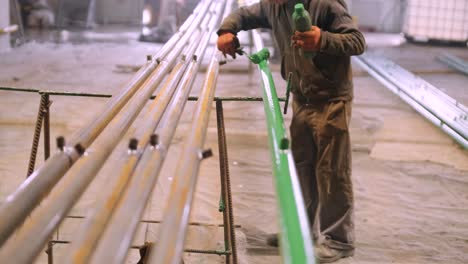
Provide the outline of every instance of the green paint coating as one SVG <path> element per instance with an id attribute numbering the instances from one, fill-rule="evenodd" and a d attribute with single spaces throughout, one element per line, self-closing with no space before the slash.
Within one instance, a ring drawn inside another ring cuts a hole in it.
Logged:
<path id="1" fill-rule="evenodd" d="M 280 149 L 283 150 L 287 150 L 289 147 L 289 139 L 285 138 L 283 138 L 280 143 Z"/>
<path id="2" fill-rule="evenodd" d="M 223 199 L 221 198 L 219 202 L 219 206 L 218 211 L 220 212 L 224 212 L 224 211 L 226 208 L 225 204 Z"/>
<path id="3" fill-rule="evenodd" d="M 270 55 L 270 53 L 268 49 L 266 48 L 264 48 L 260 50 L 260 51 L 249 56 L 248 57 L 252 63 L 256 64 L 260 64 L 263 61 L 265 61 L 269 59 Z"/>
<path id="4" fill-rule="evenodd" d="M 280 239 L 281 247 L 281 252 L 284 264 L 311 264 L 315 263 L 311 243 L 306 243 L 306 237 L 302 232 L 301 224 L 297 201 L 295 198 L 290 166 L 294 166 L 288 156 L 291 155 L 289 149 L 289 140 L 287 140 L 287 136 L 273 78 L 266 60 L 262 60 L 259 64 L 264 89 L 263 94 L 264 110 L 265 110 L 273 170 L 275 181 L 276 191 L 278 195 L 279 208 L 280 212 L 280 221 L 281 235 Z"/>

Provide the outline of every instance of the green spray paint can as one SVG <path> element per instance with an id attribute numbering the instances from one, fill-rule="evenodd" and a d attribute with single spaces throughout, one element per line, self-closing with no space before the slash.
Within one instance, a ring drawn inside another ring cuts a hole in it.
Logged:
<path id="1" fill-rule="evenodd" d="M 302 3 L 299 3 L 295 5 L 295 6 L 293 15 L 292 15 L 294 26 L 295 31 L 301 32 L 305 32 L 310 30 L 312 25 L 311 18 L 311 17 L 308 11 L 307 11 Z M 315 56 L 315 52 L 305 52 L 305 56 L 308 58 L 312 58 Z M 304 53 L 302 49 L 299 49 L 300 54 Z"/>

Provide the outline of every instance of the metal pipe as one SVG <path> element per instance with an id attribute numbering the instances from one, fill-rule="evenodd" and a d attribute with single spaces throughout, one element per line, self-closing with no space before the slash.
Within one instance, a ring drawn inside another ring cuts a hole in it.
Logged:
<path id="1" fill-rule="evenodd" d="M 92 253 L 108 222 L 117 203 L 124 191 L 141 155 L 141 150 L 145 149 L 150 140 L 152 132 L 157 126 L 161 118 L 175 91 L 175 89 L 189 63 L 182 59 L 176 65 L 160 90 L 157 98 L 151 104 L 145 116 L 143 123 L 132 138 L 138 139 L 137 151 L 125 151 L 120 163 L 110 174 L 108 182 L 108 189 L 101 194 L 98 198 L 95 205 L 90 212 L 85 222 L 80 229 L 77 239 L 73 241 L 71 251 L 61 263 L 88 263 Z M 183 57 L 192 57 L 198 45 L 201 38 L 200 32 L 193 32 L 194 39 Z"/>
<path id="2" fill-rule="evenodd" d="M 134 172 L 129 184 L 126 192 L 120 201 L 113 215 L 113 220 L 109 225 L 99 243 L 90 263 L 121 263 L 124 261 L 140 220 L 157 179 L 172 139 L 174 135 L 176 127 L 181 115 L 197 73 L 201 59 L 208 43 L 210 35 L 206 34 L 192 59 L 190 64 L 179 85 L 179 88 L 171 102 L 169 107 L 155 133 L 159 138 L 158 144 L 154 147 L 146 148 Z"/>
<path id="3" fill-rule="evenodd" d="M 25 219 L 29 214 L 52 189 L 55 185 L 97 137 L 137 91 L 145 79 L 155 70 L 157 63 L 153 61 L 150 61 L 140 69 L 122 90 L 119 94 L 111 98 L 107 104 L 103 112 L 72 137 L 68 146 L 62 151 L 56 153 L 40 168 L 33 173 L 15 192 L 8 196 L 0 206 L 0 218 L 4 220 L 0 222 L 0 247 L 4 243 L 13 232 Z M 171 53 L 167 56 L 170 63 L 176 58 L 189 38 L 189 34 L 185 34 L 176 46 L 172 46 Z M 205 7 L 198 16 L 196 21 L 191 25 L 190 29 L 196 28 L 209 7 Z M 162 74 L 161 66 L 155 71 Z M 161 54 L 167 52 L 163 50 Z"/>
<path id="4" fill-rule="evenodd" d="M 446 53 L 442 55 L 437 57 L 438 60 L 444 63 L 450 67 L 457 70 L 462 73 L 466 75 L 468 75 L 468 62 L 458 57 L 451 54 Z"/>

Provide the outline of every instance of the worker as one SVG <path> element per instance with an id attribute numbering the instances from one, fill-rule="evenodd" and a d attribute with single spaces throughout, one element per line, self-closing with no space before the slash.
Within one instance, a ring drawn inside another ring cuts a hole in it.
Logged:
<path id="1" fill-rule="evenodd" d="M 353 216 L 354 212 L 353 191 L 351 177 L 351 150 L 349 128 L 353 90 L 352 72 L 350 56 L 362 54 L 365 49 L 365 40 L 361 32 L 355 27 L 344 0 L 263 0 L 255 4 L 238 9 L 225 18 L 218 32 L 217 46 L 220 51 L 235 58 L 238 40 L 236 35 L 239 31 L 260 28 L 271 29 L 280 48 L 282 59 L 281 72 L 284 79 L 292 72 L 293 113 L 290 129 L 292 143 L 291 147 L 295 162 L 314 241 L 316 258 L 322 263 L 328 263 L 354 255 L 355 241 Z M 313 26 L 307 32 L 295 32 L 292 20 L 292 14 L 297 3 L 302 3 L 309 12 Z M 268 244 L 278 246 L 277 234 L 266 239 Z M 305 56 L 306 53 L 314 53 L 313 57 Z"/>

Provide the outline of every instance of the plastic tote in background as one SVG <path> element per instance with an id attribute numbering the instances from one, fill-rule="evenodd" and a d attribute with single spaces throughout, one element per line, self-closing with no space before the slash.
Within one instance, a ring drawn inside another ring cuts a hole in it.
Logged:
<path id="1" fill-rule="evenodd" d="M 403 29 L 406 38 L 415 41 L 432 41 L 457 42 L 466 43 L 468 40 L 468 0 L 449 0 L 439 1 L 417 0 L 408 0 L 407 3 L 405 22 Z"/>

